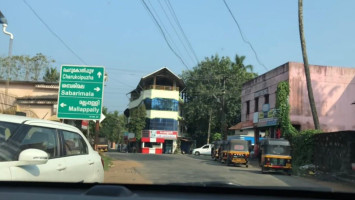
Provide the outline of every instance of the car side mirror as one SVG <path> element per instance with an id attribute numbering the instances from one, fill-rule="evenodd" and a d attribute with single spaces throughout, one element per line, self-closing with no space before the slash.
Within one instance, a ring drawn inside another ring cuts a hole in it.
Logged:
<path id="1" fill-rule="evenodd" d="M 25 149 L 27 150 L 23 150 L 19 155 L 19 160 L 17 166 L 33 165 L 37 165 L 46 164 L 48 160 L 48 155 L 45 151 L 37 149 Z"/>

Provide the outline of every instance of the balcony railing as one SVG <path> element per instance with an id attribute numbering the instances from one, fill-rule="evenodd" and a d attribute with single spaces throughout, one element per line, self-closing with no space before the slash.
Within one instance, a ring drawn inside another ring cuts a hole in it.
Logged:
<path id="1" fill-rule="evenodd" d="M 153 89 L 160 90 L 175 91 L 179 91 L 179 87 L 175 87 L 175 88 L 172 86 L 155 85 L 147 85 L 149 86 L 145 86 L 144 89 L 145 90 Z"/>

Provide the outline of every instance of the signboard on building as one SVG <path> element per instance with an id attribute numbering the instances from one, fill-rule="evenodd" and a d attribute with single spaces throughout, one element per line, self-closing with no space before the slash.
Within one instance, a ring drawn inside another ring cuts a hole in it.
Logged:
<path id="1" fill-rule="evenodd" d="M 257 97 L 262 96 L 266 94 L 268 94 L 268 88 L 261 90 L 254 93 L 254 97 L 256 98 Z"/>
<path id="2" fill-rule="evenodd" d="M 278 119 L 276 118 L 263 118 L 265 119 L 260 119 L 258 123 L 257 124 L 258 127 L 275 126 L 278 124 Z"/>
<path id="3" fill-rule="evenodd" d="M 105 70 L 104 72 L 104 67 L 94 66 L 66 66 L 62 65 L 61 68 L 59 88 L 58 99 L 58 109 L 57 114 L 58 118 L 71 119 L 76 119 L 99 120 L 101 116 L 102 109 L 104 78 Z"/>
<path id="4" fill-rule="evenodd" d="M 158 130 L 145 130 L 143 131 L 142 132 L 142 137 L 157 138 L 163 138 L 165 139 L 176 140 L 178 135 L 178 131 L 174 131 Z"/>
<path id="5" fill-rule="evenodd" d="M 258 117 L 259 121 L 260 119 L 269 118 L 276 118 L 277 116 L 277 110 L 275 109 L 270 109 L 269 111 L 265 112 L 259 112 Z"/>

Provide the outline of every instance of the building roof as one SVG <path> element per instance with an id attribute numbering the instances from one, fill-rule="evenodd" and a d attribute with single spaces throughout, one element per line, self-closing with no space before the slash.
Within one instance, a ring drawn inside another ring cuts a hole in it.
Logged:
<path id="1" fill-rule="evenodd" d="M 240 122 L 233 126 L 228 129 L 230 130 L 239 130 L 248 129 L 253 127 L 253 122 L 251 121 L 243 121 L 245 122 Z"/>
<path id="2" fill-rule="evenodd" d="M 128 93 L 131 93 L 135 91 L 140 91 L 147 83 L 152 78 L 156 76 L 163 76 L 168 78 L 171 80 L 175 80 L 177 84 L 176 86 L 180 88 L 180 90 L 184 89 L 185 87 L 185 85 L 182 79 L 173 73 L 172 71 L 165 67 L 162 68 L 156 71 L 142 77 L 139 83 L 136 88 L 130 92 Z"/>
<path id="3" fill-rule="evenodd" d="M 10 80 L 10 85 L 11 83 L 18 84 L 34 84 L 34 85 L 38 84 L 53 85 L 59 85 L 59 82 L 53 82 L 37 81 L 30 81 L 14 80 Z M 0 83 L 4 83 L 7 81 L 5 80 L 0 80 Z"/>
<path id="4" fill-rule="evenodd" d="M 30 96 L 16 97 L 17 100 L 57 100 L 58 96 L 59 95 L 55 94 L 53 95 L 48 95 L 34 96 Z"/>
<path id="5" fill-rule="evenodd" d="M 229 128 L 229 130 L 241 130 L 242 126 L 242 122 L 240 122 L 235 125 Z"/>

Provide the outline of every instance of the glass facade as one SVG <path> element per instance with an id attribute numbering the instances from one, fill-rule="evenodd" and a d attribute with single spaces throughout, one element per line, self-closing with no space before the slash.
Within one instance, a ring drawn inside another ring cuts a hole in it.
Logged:
<path id="1" fill-rule="evenodd" d="M 178 104 L 179 104 L 177 100 L 173 99 L 161 98 L 152 98 L 154 99 L 146 98 L 148 99 L 144 99 L 144 103 L 147 110 L 155 110 L 172 111 L 178 111 Z"/>
<path id="2" fill-rule="evenodd" d="M 178 131 L 178 121 L 173 119 L 157 118 L 152 119 L 146 118 L 146 123 L 145 130 L 163 130 Z"/>

